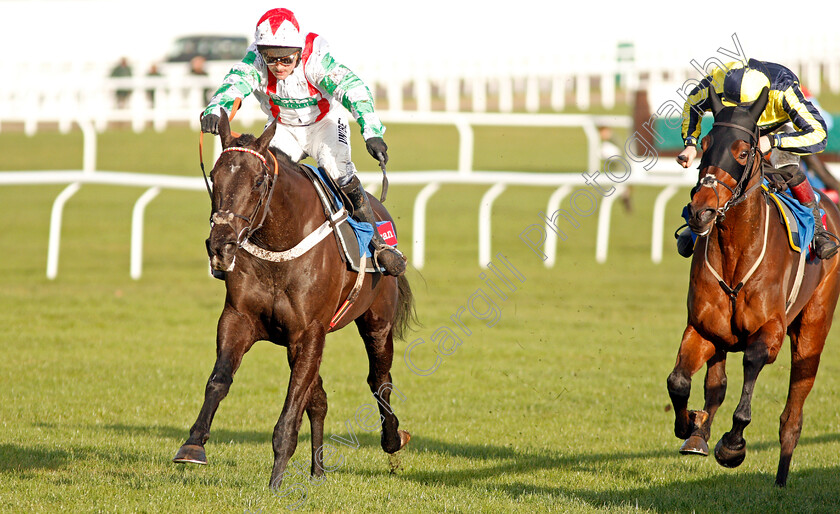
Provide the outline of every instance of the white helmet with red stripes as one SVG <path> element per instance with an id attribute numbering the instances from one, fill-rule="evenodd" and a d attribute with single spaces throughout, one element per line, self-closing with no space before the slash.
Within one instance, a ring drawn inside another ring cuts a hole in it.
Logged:
<path id="1" fill-rule="evenodd" d="M 303 38 L 301 34 L 299 25 L 294 15 L 290 10 L 283 8 L 276 8 L 266 12 L 257 23 L 255 35 L 255 42 L 258 46 L 291 47 L 303 48 Z"/>

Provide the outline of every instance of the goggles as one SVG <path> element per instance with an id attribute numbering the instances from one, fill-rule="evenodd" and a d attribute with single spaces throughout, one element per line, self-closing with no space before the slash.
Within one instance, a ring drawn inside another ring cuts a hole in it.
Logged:
<path id="1" fill-rule="evenodd" d="M 279 57 L 270 56 L 263 54 L 261 54 L 266 64 L 270 66 L 279 64 L 284 66 L 288 66 L 294 64 L 300 52 L 296 52 L 290 55 Z"/>

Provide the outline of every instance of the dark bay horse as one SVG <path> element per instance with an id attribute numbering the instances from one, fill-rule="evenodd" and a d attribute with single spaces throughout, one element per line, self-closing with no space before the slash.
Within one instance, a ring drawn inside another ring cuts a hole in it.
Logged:
<path id="1" fill-rule="evenodd" d="M 715 91 L 709 88 L 715 125 L 701 143 L 703 152 L 698 188 L 690 204 L 689 228 L 699 236 L 691 265 L 687 305 L 688 319 L 673 371 L 666 382 L 675 411 L 675 435 L 686 440 L 680 452 L 707 455 L 712 422 L 726 392 L 725 364 L 727 352 L 743 352 L 744 383 L 731 430 L 722 436 L 714 451 L 717 461 L 726 468 L 740 466 L 746 455 L 745 427 L 750 423 L 753 388 L 762 368 L 776 360 L 786 334 L 790 336 L 792 362 L 788 398 L 780 419 L 781 452 L 775 483 L 780 487 L 786 485 L 792 456 L 802 430 L 803 404 L 812 387 L 840 291 L 839 259 L 806 259 L 790 249 L 788 237 L 761 185 L 763 174 L 762 154 L 758 149 L 758 120 L 767 102 L 767 89 L 752 106 L 724 107 Z M 708 367 L 705 382 L 705 405 L 703 411 L 687 411 L 691 378 L 705 363 Z M 824 195 L 821 201 L 830 231 L 836 232 L 840 223 L 840 212 Z"/>
<path id="2" fill-rule="evenodd" d="M 277 127 L 274 121 L 258 139 L 248 134 L 237 137 L 231 134 L 228 117 L 223 113 L 218 129 L 224 150 L 209 176 L 213 184 L 211 226 L 207 247 L 213 269 L 225 271 L 226 299 L 217 330 L 217 358 L 205 390 L 204 402 L 189 436 L 173 460 L 177 462 L 206 464 L 205 446 L 215 412 L 227 393 L 244 354 L 260 339 L 287 347 L 290 375 L 286 400 L 273 433 L 274 462 L 269 486 L 279 488 L 290 457 L 294 454 L 304 410 L 309 418 L 312 435 L 312 476 L 324 475 L 322 443 L 327 400 L 319 370 L 327 332 L 339 330 L 354 320 L 363 340 L 369 361 L 368 383 L 378 403 L 382 428 L 381 447 L 390 454 L 399 451 L 411 436 L 398 428 L 399 422 L 390 405 L 393 336 L 402 337 L 414 316 L 413 297 L 407 279 L 368 273 L 357 283 L 357 273 L 348 270 L 331 234 L 304 252 L 291 251 L 288 261 L 263 260 L 242 249 L 243 243 L 270 252 L 281 252 L 297 248 L 306 237 L 324 226 L 326 214 L 313 185 L 287 156 L 268 147 Z M 331 326 L 331 320 L 352 290 L 359 295 L 335 326 Z M 380 219 L 392 220 L 383 206 L 373 197 L 369 200 Z"/>

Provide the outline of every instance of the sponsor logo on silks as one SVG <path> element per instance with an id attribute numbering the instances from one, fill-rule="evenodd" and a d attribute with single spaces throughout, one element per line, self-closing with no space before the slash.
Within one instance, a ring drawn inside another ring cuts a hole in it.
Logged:
<path id="1" fill-rule="evenodd" d="M 395 247 L 397 246 L 397 240 L 396 235 L 391 222 L 389 221 L 382 221 L 377 223 L 377 227 L 379 232 L 386 244 Z"/>
<path id="2" fill-rule="evenodd" d="M 339 143 L 345 145 L 349 145 L 347 130 L 347 126 L 339 118 L 337 128 L 338 126 L 338 139 Z"/>
<path id="3" fill-rule="evenodd" d="M 295 109 L 303 108 L 317 105 L 317 101 L 315 98 L 297 99 L 283 98 L 275 94 L 270 94 L 270 96 L 272 103 L 278 106 L 286 108 Z"/>

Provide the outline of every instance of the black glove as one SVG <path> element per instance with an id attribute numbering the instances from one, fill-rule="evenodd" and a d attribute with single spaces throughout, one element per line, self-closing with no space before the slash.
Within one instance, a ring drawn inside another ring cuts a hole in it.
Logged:
<path id="1" fill-rule="evenodd" d="M 207 133 L 218 134 L 218 128 L 220 117 L 217 115 L 212 114 L 202 115 L 200 122 L 201 126 L 201 131 Z"/>
<path id="2" fill-rule="evenodd" d="M 387 164 L 388 158 L 387 149 L 387 145 L 381 137 L 373 137 L 366 140 L 366 146 L 369 153 L 375 160 L 380 160 L 380 154 L 382 155 L 381 164 Z"/>

